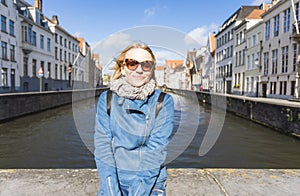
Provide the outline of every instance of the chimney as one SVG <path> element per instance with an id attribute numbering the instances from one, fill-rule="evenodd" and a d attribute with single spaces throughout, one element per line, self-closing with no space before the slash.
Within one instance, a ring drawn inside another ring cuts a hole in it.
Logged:
<path id="1" fill-rule="evenodd" d="M 53 15 L 52 18 L 52 22 L 55 24 L 59 25 L 59 23 L 57 15 Z"/>
<path id="2" fill-rule="evenodd" d="M 41 13 L 42 11 L 42 0 L 34 0 L 34 7 L 40 10 Z"/>

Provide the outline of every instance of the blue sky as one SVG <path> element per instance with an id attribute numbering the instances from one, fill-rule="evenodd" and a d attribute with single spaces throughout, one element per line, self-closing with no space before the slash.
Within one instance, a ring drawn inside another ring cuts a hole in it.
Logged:
<path id="1" fill-rule="evenodd" d="M 186 54 L 186 50 L 197 48 L 206 44 L 209 33 L 217 32 L 218 27 L 241 6 L 246 5 L 258 5 L 263 2 L 270 3 L 272 0 L 232 0 L 228 1 L 220 0 L 212 0 L 210 1 L 198 0 L 112 0 L 108 1 L 100 0 L 43 0 L 43 12 L 49 19 L 53 15 L 57 15 L 61 26 L 71 34 L 79 37 L 83 37 L 90 45 L 95 53 L 100 54 L 100 58 L 101 64 L 105 67 L 109 67 L 108 64 L 113 64 L 112 60 L 121 49 L 125 47 L 129 40 L 133 41 L 142 41 L 153 47 L 158 62 L 164 62 L 165 59 L 184 59 Z M 27 0 L 32 6 L 34 0 Z"/>
<path id="2" fill-rule="evenodd" d="M 50 18 L 54 15 L 58 15 L 61 26 L 71 33 L 84 38 L 92 45 L 104 39 L 114 33 L 131 27 L 147 25 L 159 25 L 174 28 L 186 33 L 198 32 L 202 36 L 207 35 L 208 31 L 212 32 L 217 30 L 217 26 L 219 26 L 242 5 L 257 5 L 263 2 L 269 2 L 272 0 L 232 0 L 228 1 L 220 0 L 213 0 L 209 1 L 199 0 L 124 0 L 113 0 L 109 1 L 99 0 L 86 0 L 82 1 L 66 0 L 43 0 L 43 13 Z M 33 5 L 33 0 L 28 0 L 29 3 Z"/>

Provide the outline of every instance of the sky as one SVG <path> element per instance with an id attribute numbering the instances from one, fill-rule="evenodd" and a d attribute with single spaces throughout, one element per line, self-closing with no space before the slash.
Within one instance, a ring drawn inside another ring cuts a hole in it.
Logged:
<path id="1" fill-rule="evenodd" d="M 118 50 L 128 44 L 128 40 L 141 41 L 156 47 L 158 56 L 168 52 L 184 55 L 185 51 L 193 48 L 197 48 L 207 44 L 208 35 L 218 31 L 218 27 L 228 18 L 243 5 L 259 5 L 263 2 L 270 4 L 271 0 L 232 0 L 228 1 L 220 0 L 213 0 L 209 1 L 199 0 L 112 0 L 108 1 L 100 0 L 43 0 L 43 12 L 48 18 L 52 18 L 53 15 L 57 15 L 61 26 L 69 33 L 78 37 L 83 37 L 91 47 L 99 53 L 109 50 L 108 45 L 116 50 Z M 184 48 L 181 52 L 177 50 L 183 42 L 178 43 L 177 46 L 171 45 L 175 42 L 184 38 Z M 34 0 L 27 0 L 32 6 Z M 111 57 L 107 57 L 105 64 L 109 63 L 108 62 Z M 164 47 L 165 51 L 157 50 Z M 152 37 L 150 42 L 147 37 Z M 158 43 L 168 42 L 163 45 Z M 160 32 L 164 32 L 162 36 Z"/>

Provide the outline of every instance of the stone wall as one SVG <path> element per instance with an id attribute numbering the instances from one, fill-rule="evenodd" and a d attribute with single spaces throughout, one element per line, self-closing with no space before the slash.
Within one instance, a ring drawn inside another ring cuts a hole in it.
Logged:
<path id="1" fill-rule="evenodd" d="M 106 88 L 100 89 L 75 90 L 59 91 L 44 92 L 24 93 L 20 93 L 0 94 L 0 122 L 7 121 L 17 117 L 53 108 L 67 104 L 69 104 L 75 101 L 79 101 L 91 97 L 95 97 L 100 95 Z"/>
<path id="2" fill-rule="evenodd" d="M 228 95 L 208 93 L 206 92 L 178 90 L 171 90 L 175 93 L 188 96 L 191 93 L 196 93 L 199 103 L 207 103 L 224 109 L 228 112 L 234 113 L 234 114 L 253 121 L 271 128 L 276 130 L 282 133 L 294 136 L 300 138 L 300 102 L 296 102 L 287 100 L 267 98 L 253 97 L 249 97 L 234 95 Z"/>

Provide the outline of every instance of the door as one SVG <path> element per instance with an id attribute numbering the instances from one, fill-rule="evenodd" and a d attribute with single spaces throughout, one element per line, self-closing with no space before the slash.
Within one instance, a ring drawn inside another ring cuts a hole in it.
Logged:
<path id="1" fill-rule="evenodd" d="M 267 97 L 267 83 L 263 83 L 265 84 L 262 84 L 262 95 L 263 97 Z"/>

